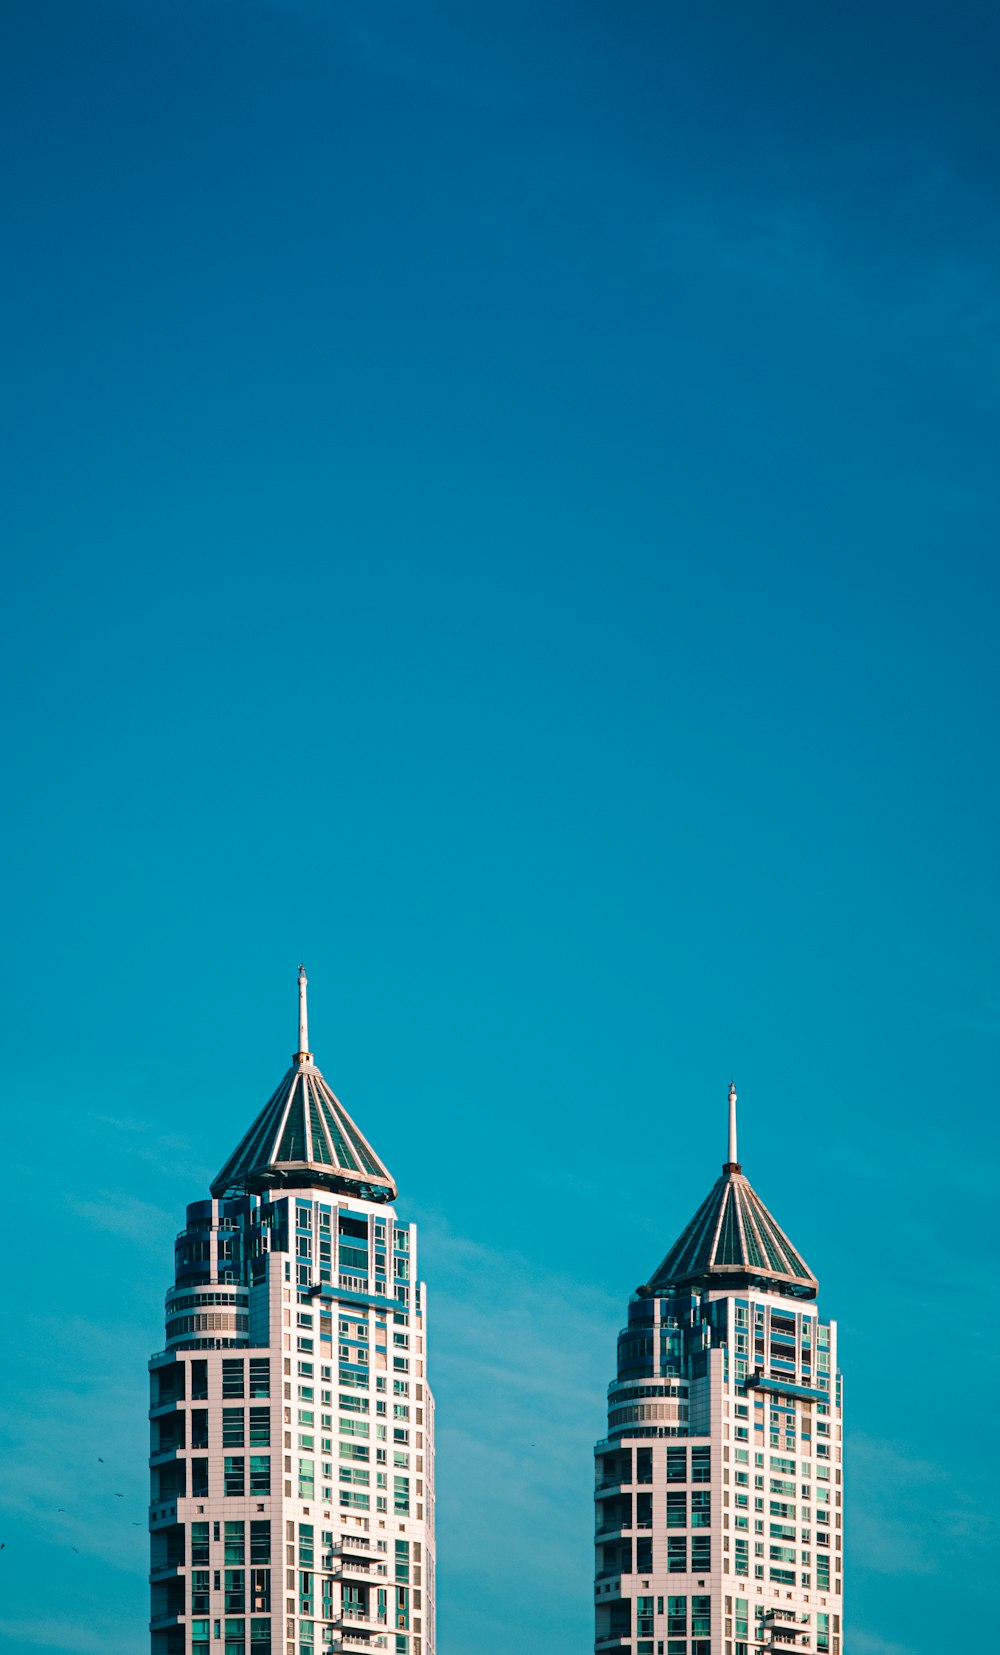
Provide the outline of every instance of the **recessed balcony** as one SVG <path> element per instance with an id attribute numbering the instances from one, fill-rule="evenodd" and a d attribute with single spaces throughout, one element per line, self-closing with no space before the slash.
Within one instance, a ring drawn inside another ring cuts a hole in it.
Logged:
<path id="1" fill-rule="evenodd" d="M 181 1559 L 168 1560 L 152 1566 L 148 1579 L 150 1584 L 164 1582 L 170 1579 L 179 1577 L 186 1567 L 182 1557 Z"/>
<path id="2" fill-rule="evenodd" d="M 148 1463 L 151 1469 L 175 1458 L 184 1451 L 184 1443 L 172 1443 L 153 1450 L 150 1455 Z"/>
<path id="3" fill-rule="evenodd" d="M 354 1581 L 360 1584 L 369 1583 L 379 1585 L 385 1584 L 388 1573 L 387 1561 L 380 1561 L 358 1557 L 343 1555 L 339 1574 L 342 1581 L 347 1584 Z"/>
<path id="4" fill-rule="evenodd" d="M 334 1622 L 344 1635 L 354 1631 L 361 1632 L 365 1631 L 378 1632 L 388 1630 L 388 1617 L 384 1610 L 380 1615 L 377 1610 L 350 1606 L 342 1606 Z"/>
<path id="5" fill-rule="evenodd" d="M 374 1539 L 366 1535 L 344 1535 L 334 1543 L 332 1550 L 334 1554 L 340 1553 L 345 1557 L 349 1554 L 356 1556 L 365 1556 L 374 1558 L 379 1555 L 379 1549 Z"/>
<path id="6" fill-rule="evenodd" d="M 150 1406 L 148 1413 L 148 1417 L 151 1421 L 169 1414 L 175 1413 L 184 1405 L 185 1397 L 174 1397 Z"/>

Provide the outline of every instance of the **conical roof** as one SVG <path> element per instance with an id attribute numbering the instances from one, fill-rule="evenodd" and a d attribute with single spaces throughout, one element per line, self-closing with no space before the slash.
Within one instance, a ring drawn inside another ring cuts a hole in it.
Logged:
<path id="1" fill-rule="evenodd" d="M 655 1272 L 646 1290 L 655 1293 L 668 1286 L 721 1286 L 752 1285 L 769 1286 L 794 1297 L 813 1298 L 818 1292 L 818 1281 L 744 1175 L 736 1157 L 735 1088 L 730 1088 L 730 1158 L 716 1183 Z"/>
<path id="2" fill-rule="evenodd" d="M 262 1192 L 273 1188 L 311 1185 L 351 1194 L 376 1202 L 391 1202 L 398 1193 L 393 1178 L 316 1067 L 308 1043 L 305 970 L 299 969 L 300 1013 L 299 1047 L 290 1069 L 212 1183 L 213 1197 Z"/>

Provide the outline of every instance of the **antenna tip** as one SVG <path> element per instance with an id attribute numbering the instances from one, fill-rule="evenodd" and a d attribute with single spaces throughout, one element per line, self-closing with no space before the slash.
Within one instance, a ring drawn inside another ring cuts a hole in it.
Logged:
<path id="1" fill-rule="evenodd" d="M 728 1093 L 729 1101 L 734 1102 L 738 1099 L 734 1082 L 731 1080 Z"/>
<path id="2" fill-rule="evenodd" d="M 306 973 L 304 964 L 300 963 L 298 970 L 299 981 L 303 981 L 306 980 Z"/>

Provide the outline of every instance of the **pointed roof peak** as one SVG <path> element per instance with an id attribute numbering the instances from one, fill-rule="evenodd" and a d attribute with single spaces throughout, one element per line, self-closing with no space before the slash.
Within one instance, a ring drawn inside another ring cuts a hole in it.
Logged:
<path id="1" fill-rule="evenodd" d="M 292 1066 L 210 1186 L 214 1196 L 264 1192 L 271 1188 L 317 1186 L 379 1202 L 394 1201 L 398 1190 L 390 1173 L 325 1081 L 308 1046 L 307 976 L 303 964 L 299 968 L 299 1048 L 293 1055 Z"/>
<path id="2" fill-rule="evenodd" d="M 814 1298 L 818 1292 L 818 1281 L 749 1182 L 737 1158 L 735 1084 L 729 1084 L 729 1158 L 715 1184 L 651 1278 L 644 1292 L 657 1292 L 671 1286 L 736 1287 L 754 1285 L 802 1298 Z"/>

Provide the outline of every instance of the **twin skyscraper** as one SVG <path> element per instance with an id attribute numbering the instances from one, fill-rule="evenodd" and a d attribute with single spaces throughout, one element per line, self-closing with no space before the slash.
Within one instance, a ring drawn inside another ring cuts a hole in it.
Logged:
<path id="1" fill-rule="evenodd" d="M 393 1177 L 327 1084 L 309 1050 L 306 971 L 299 969 L 299 1043 L 288 1071 L 212 1184 L 212 1199 L 192 1203 L 175 1245 L 175 1284 L 166 1294 L 166 1349 L 150 1360 L 152 1655 L 322 1655 L 326 1651 L 389 1650 L 404 1655 L 435 1655 L 434 1418 L 427 1366 L 424 1290 L 419 1275 L 416 1226 L 397 1220 Z"/>
<path id="2" fill-rule="evenodd" d="M 627 1325 L 619 1335 L 617 1377 L 609 1387 L 607 1435 L 596 1446 L 596 1651 L 640 1655 L 743 1655 L 763 1649 L 842 1655 L 842 1385 L 837 1363 L 837 1324 L 821 1320 L 815 1305 L 819 1283 L 744 1175 L 737 1156 L 736 1091 L 729 1087 L 729 1155 L 711 1191 L 651 1277 L 630 1298 Z"/>
<path id="3" fill-rule="evenodd" d="M 309 1050 L 306 971 L 299 969 L 299 1044 L 287 1073 L 212 1184 L 212 1198 L 191 1204 L 175 1246 L 175 1282 L 166 1294 L 166 1348 L 150 1360 L 151 1655 L 322 1655 L 328 1651 L 388 1651 L 392 1655 L 435 1655 L 434 1404 L 427 1378 L 426 1292 L 419 1277 L 416 1226 L 398 1221 L 393 1177 L 325 1081 Z M 817 1281 L 741 1172 L 736 1150 L 735 1092 L 731 1087 L 729 1157 L 709 1195 L 654 1274 L 632 1297 L 608 1400 L 608 1434 L 596 1445 L 595 1651 L 639 1655 L 745 1655 L 763 1648 L 841 1653 L 842 1449 L 836 1326 L 816 1314 Z"/>

